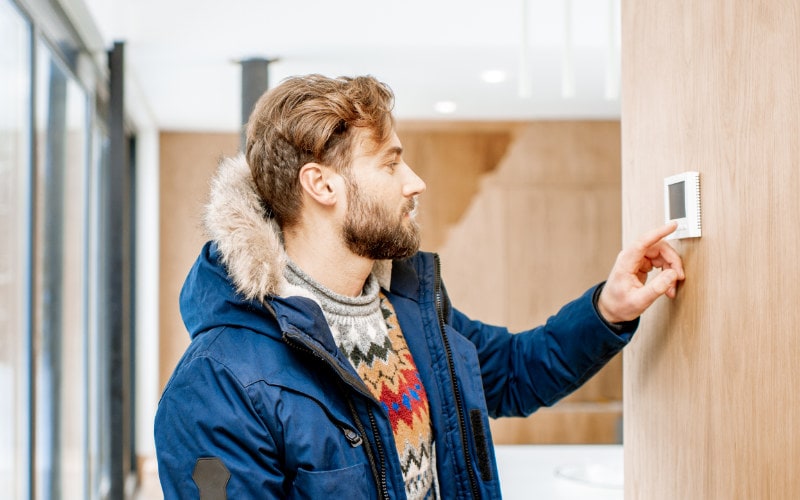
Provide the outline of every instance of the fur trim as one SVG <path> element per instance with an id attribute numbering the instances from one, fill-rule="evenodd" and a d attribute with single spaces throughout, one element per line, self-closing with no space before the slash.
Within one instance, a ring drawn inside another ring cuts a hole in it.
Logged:
<path id="1" fill-rule="evenodd" d="M 274 220 L 266 218 L 250 169 L 243 154 L 234 157 L 223 159 L 211 184 L 211 193 L 205 216 L 205 226 L 210 238 L 216 242 L 225 265 L 239 293 L 249 300 L 255 299 L 262 300 L 268 295 L 275 295 L 281 287 L 286 259 L 280 229 Z"/>
<path id="2" fill-rule="evenodd" d="M 223 159 L 211 183 L 211 192 L 204 219 L 206 231 L 211 239 L 216 242 L 224 264 L 238 292 L 247 299 L 263 301 L 270 295 L 306 295 L 290 286 L 283 275 L 287 260 L 280 228 L 274 220 L 266 217 L 251 172 L 243 153 L 235 157 Z M 376 261 L 373 270 L 382 288 L 389 289 L 391 276 L 391 261 Z"/>

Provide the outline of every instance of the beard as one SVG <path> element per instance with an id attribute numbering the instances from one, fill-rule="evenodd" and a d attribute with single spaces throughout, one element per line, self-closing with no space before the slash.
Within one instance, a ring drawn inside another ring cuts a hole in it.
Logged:
<path id="1" fill-rule="evenodd" d="M 350 186 L 348 197 L 348 209 L 342 229 L 342 236 L 347 246 L 354 254 L 374 260 L 399 259 L 408 258 L 418 251 L 420 244 L 420 228 L 414 217 L 416 210 L 416 197 L 410 199 L 399 213 L 377 200 L 363 198 L 356 186 Z M 408 213 L 409 219 L 405 220 Z"/>

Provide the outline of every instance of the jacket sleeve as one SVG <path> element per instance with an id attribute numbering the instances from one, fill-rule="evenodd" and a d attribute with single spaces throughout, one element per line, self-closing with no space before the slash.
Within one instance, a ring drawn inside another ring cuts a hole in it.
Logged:
<path id="1" fill-rule="evenodd" d="M 243 387 L 225 366 L 210 358 L 200 356 L 190 359 L 184 359 L 168 384 L 160 401 L 155 421 L 155 439 L 160 479 L 165 499 L 232 498 L 276 498 L 285 496 L 282 489 L 283 477 L 278 459 L 279 453 L 275 441 L 259 415 L 248 387 Z"/>
<path id="2" fill-rule="evenodd" d="M 630 341 L 638 321 L 629 323 L 621 332 L 615 332 L 602 320 L 593 303 L 593 297 L 599 285 L 563 307 L 543 325 L 523 332 L 512 334 L 505 328 L 488 325 L 471 319 L 457 310 L 452 311 L 452 326 L 474 344 L 478 354 L 485 397 L 490 416 L 527 416 L 542 406 L 550 406 L 579 387 L 596 373 Z"/>

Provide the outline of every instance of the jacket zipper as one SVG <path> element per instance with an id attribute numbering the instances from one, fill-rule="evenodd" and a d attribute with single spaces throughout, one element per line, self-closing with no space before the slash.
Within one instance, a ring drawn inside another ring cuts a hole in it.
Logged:
<path id="1" fill-rule="evenodd" d="M 339 368 L 328 353 L 306 343 L 294 333 L 283 332 L 284 341 L 291 347 L 311 354 L 329 366 L 348 385 L 371 400 L 375 401 L 373 396 L 357 385 L 363 383 L 360 379 L 356 380 L 351 374 Z M 386 474 L 385 459 L 382 443 L 371 408 L 367 408 L 374 440 L 379 454 L 379 459 L 381 464 L 380 473 L 369 442 L 368 441 L 364 447 L 373 477 L 378 489 L 377 493 L 379 498 L 389 500 L 388 486 Z M 345 389 L 345 397 L 359 433 L 366 437 L 366 431 L 360 419 L 353 403 L 352 398 Z"/>
<path id="2" fill-rule="evenodd" d="M 440 259 L 438 254 L 434 254 L 435 273 L 434 290 L 434 296 L 435 306 L 438 318 L 440 331 L 443 341 L 450 374 L 452 388 L 456 402 L 456 410 L 458 418 L 461 441 L 471 489 L 473 498 L 480 498 L 478 483 L 476 475 L 473 469 L 472 458 L 469 451 L 469 445 L 467 435 L 467 426 L 463 408 L 463 401 L 457 381 L 452 351 L 447 337 L 445 333 L 445 324 L 444 301 L 440 268 Z"/>
<path id="3" fill-rule="evenodd" d="M 380 488 L 383 495 L 381 498 L 390 499 L 388 488 L 386 470 L 386 460 L 384 448 L 379 436 L 377 425 L 372 409 L 368 407 L 368 415 L 373 434 L 374 435 L 380 463 L 385 465 L 380 470 Z"/>
<path id="4" fill-rule="evenodd" d="M 368 440 L 364 447 L 373 477 L 378 488 L 377 494 L 379 498 L 389 500 L 388 488 L 386 480 L 385 466 L 381 468 L 381 473 L 378 472 L 378 466 L 370 444 Z M 345 396 L 350 411 L 360 434 L 366 436 L 366 432 L 353 403 L 351 396 L 347 392 Z M 379 438 L 373 427 L 373 435 L 380 454 L 382 455 Z M 368 410 L 371 422 L 374 419 L 371 410 Z"/>

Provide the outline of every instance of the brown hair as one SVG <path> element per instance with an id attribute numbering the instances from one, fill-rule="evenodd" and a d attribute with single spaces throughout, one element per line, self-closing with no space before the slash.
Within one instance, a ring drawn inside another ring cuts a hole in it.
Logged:
<path id="1" fill-rule="evenodd" d="M 247 126 L 246 156 L 256 186 L 265 206 L 267 216 L 274 217 L 281 227 L 291 226 L 298 221 L 301 205 L 301 192 L 298 177 L 299 170 L 305 163 L 316 162 L 346 173 L 350 163 L 356 127 L 370 131 L 372 140 L 377 146 L 388 140 L 395 123 L 391 113 L 394 97 L 390 88 L 371 76 L 330 78 L 315 74 L 288 78 L 275 88 L 265 93 L 256 104 Z"/>

